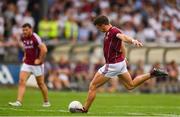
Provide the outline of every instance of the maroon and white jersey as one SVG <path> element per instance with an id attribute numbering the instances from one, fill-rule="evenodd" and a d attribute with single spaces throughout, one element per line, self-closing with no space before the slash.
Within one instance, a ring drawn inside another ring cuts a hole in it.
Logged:
<path id="1" fill-rule="evenodd" d="M 40 50 L 38 46 L 43 43 L 42 42 L 42 41 L 40 37 L 35 33 L 34 32 L 31 36 L 27 37 L 21 37 L 21 42 L 22 40 L 25 51 L 26 58 L 24 62 L 29 65 L 36 65 L 34 64 L 35 58 L 36 60 L 39 56 L 40 52 Z"/>
<path id="2" fill-rule="evenodd" d="M 123 61 L 124 59 L 124 57 L 121 51 L 121 47 L 122 41 L 118 38 L 115 36 L 119 33 L 121 33 L 120 29 L 119 29 L 115 27 L 111 27 L 108 32 L 105 33 L 104 42 L 104 48 L 103 46 L 104 56 L 107 64 L 111 64 Z"/>

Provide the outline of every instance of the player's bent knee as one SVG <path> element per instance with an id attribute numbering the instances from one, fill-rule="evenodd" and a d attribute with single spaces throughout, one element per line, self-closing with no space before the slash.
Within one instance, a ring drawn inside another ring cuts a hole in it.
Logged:
<path id="1" fill-rule="evenodd" d="M 133 82 L 131 82 L 131 84 L 130 82 L 126 88 L 129 90 L 133 90 L 135 87 Z"/>
<path id="2" fill-rule="evenodd" d="M 91 83 L 89 87 L 89 90 L 96 90 L 96 85 L 93 83 Z"/>
<path id="3" fill-rule="evenodd" d="M 19 85 L 25 85 L 26 83 L 27 82 L 23 79 L 20 79 L 19 81 Z"/>
<path id="4" fill-rule="evenodd" d="M 40 88 L 44 87 L 45 86 L 44 82 L 41 82 L 37 83 Z"/>
<path id="5" fill-rule="evenodd" d="M 126 88 L 129 90 L 132 90 L 136 87 L 132 86 L 127 86 Z"/>

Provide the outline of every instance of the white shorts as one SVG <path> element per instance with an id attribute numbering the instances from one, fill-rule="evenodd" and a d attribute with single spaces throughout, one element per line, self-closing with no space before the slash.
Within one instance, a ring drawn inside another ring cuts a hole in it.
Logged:
<path id="1" fill-rule="evenodd" d="M 113 78 L 119 75 L 120 74 L 124 74 L 122 73 L 128 72 L 127 67 L 125 60 L 118 63 L 112 64 L 106 64 L 99 69 L 98 71 L 99 73 L 104 75 L 104 76 L 109 78 Z"/>
<path id="2" fill-rule="evenodd" d="M 23 63 L 21 67 L 21 71 L 25 71 L 31 73 L 36 76 L 39 76 L 44 75 L 44 64 L 35 66 L 36 65 L 30 65 Z"/>

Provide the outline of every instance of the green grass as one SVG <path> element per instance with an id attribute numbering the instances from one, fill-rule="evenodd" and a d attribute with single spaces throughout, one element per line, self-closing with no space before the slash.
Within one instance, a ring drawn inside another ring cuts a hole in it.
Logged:
<path id="1" fill-rule="evenodd" d="M 49 97 L 52 105 L 53 106 L 49 108 L 45 108 L 41 107 L 42 103 L 42 97 L 40 91 L 38 90 L 28 88 L 25 94 L 24 100 L 23 107 L 18 108 L 10 107 L 8 104 L 9 101 L 14 101 L 16 97 L 17 89 L 15 88 L 2 88 L 1 86 L 0 91 L 0 116 L 81 116 L 135 116 L 175 116 L 180 115 L 180 95 L 178 94 L 143 94 L 125 93 L 127 94 L 121 93 L 115 93 L 111 94 L 107 93 L 98 93 L 96 99 L 91 108 L 88 114 L 73 114 L 69 113 L 67 109 L 69 102 L 74 100 L 78 100 L 82 103 L 85 99 L 87 93 L 67 92 L 53 91 L 49 91 Z"/>

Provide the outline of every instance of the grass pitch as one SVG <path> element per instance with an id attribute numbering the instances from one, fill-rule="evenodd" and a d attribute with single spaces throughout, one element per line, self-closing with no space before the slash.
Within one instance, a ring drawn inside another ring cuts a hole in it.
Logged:
<path id="1" fill-rule="evenodd" d="M 52 105 L 52 106 L 48 108 L 44 108 L 40 105 L 42 105 L 42 97 L 40 91 L 37 89 L 33 89 L 27 88 L 24 99 L 23 106 L 18 108 L 10 107 L 8 104 L 9 101 L 14 101 L 16 97 L 17 89 L 18 88 L 7 88 L 1 87 L 0 90 L 0 116 L 165 116 L 163 117 L 172 116 L 180 116 L 180 94 L 149 94 L 119 93 L 98 93 L 96 99 L 88 113 L 89 114 L 77 114 L 69 113 L 67 108 L 70 101 L 77 100 L 83 103 L 86 97 L 86 92 L 82 93 L 78 92 L 67 92 L 53 91 L 49 91 L 49 98 Z"/>

